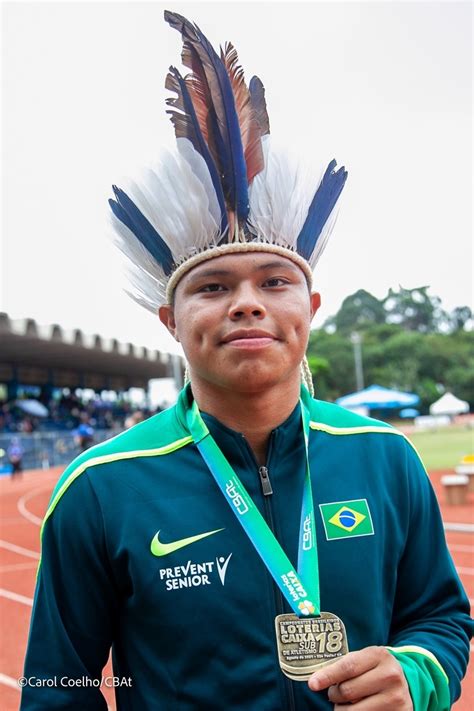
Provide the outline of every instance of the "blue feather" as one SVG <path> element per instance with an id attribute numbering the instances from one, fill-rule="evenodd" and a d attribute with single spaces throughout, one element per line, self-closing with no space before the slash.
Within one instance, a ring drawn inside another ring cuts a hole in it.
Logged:
<path id="1" fill-rule="evenodd" d="M 310 205 L 306 219 L 297 239 L 297 253 L 307 260 L 310 259 L 322 230 L 334 207 L 344 186 L 347 176 L 347 172 L 343 166 L 337 172 L 333 172 L 337 162 L 333 160 L 329 164 Z"/>
<path id="2" fill-rule="evenodd" d="M 113 189 L 117 202 L 109 198 L 109 204 L 114 214 L 127 228 L 131 230 L 156 261 L 161 265 L 166 275 L 170 275 L 174 267 L 174 260 L 171 251 L 160 235 L 124 191 L 113 185 Z"/>
<path id="3" fill-rule="evenodd" d="M 217 168 L 202 134 L 199 123 L 185 80 L 176 68 L 171 67 L 166 81 L 166 88 L 177 92 L 178 99 L 171 98 L 166 100 L 167 105 L 179 107 L 177 103 L 181 97 L 183 114 L 173 111 L 166 111 L 170 115 L 175 128 L 176 137 L 185 137 L 189 139 L 196 151 L 200 153 L 207 165 L 221 211 L 221 224 L 220 228 L 221 234 L 225 232 L 228 224 L 224 196 Z M 176 81 L 179 87 L 181 94 L 179 94 Z"/>
<path id="4" fill-rule="evenodd" d="M 195 64 L 199 64 L 205 77 L 217 120 L 215 124 L 217 135 L 212 137 L 220 146 L 218 166 L 227 203 L 230 209 L 236 212 L 239 221 L 244 221 L 248 218 L 249 208 L 247 173 L 239 123 L 231 83 L 224 64 L 200 29 L 178 14 L 165 11 L 164 16 L 167 22 L 181 33 L 183 40 L 192 53 L 191 69 L 196 73 Z"/>

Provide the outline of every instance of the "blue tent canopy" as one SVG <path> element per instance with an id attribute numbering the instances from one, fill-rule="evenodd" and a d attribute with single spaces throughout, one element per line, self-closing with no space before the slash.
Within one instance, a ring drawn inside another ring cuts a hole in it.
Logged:
<path id="1" fill-rule="evenodd" d="M 360 407 L 365 407 L 369 409 L 393 409 L 407 407 L 417 405 L 420 399 L 418 395 L 390 389 L 377 385 L 373 385 L 363 390 L 341 397 L 336 400 L 337 404 L 348 409 Z"/>
<path id="2" fill-rule="evenodd" d="M 412 418 L 416 417 L 420 415 L 420 413 L 417 409 L 413 408 L 404 408 L 399 413 L 400 417 L 405 418 Z"/>

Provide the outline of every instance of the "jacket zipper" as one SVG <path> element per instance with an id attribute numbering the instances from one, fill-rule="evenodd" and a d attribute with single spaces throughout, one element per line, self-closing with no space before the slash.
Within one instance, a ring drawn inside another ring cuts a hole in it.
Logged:
<path id="1" fill-rule="evenodd" d="M 260 466 L 259 469 L 260 480 L 263 494 L 265 497 L 274 493 L 272 488 L 268 470 L 266 466 Z"/>
<path id="2" fill-rule="evenodd" d="M 265 467 L 260 467 L 259 472 L 262 485 L 262 489 L 264 494 L 264 503 L 266 518 L 272 532 L 275 533 L 275 529 L 271 504 L 271 500 L 269 497 L 273 492 L 270 481 L 268 469 Z M 296 711 L 296 706 L 293 686 L 291 680 L 284 674 L 284 681 L 287 694 L 288 704 L 288 711 Z M 277 614 L 279 615 L 284 613 L 283 596 L 280 590 L 274 584 L 274 598 Z M 266 476 L 262 477 L 261 469 L 265 469 Z M 264 486 L 264 482 L 265 480 L 268 493 L 265 493 Z"/>
<path id="3" fill-rule="evenodd" d="M 272 532 L 275 533 L 275 529 L 271 501 L 271 496 L 273 493 L 268 467 L 259 465 L 258 470 L 262 491 L 264 498 L 264 503 L 265 517 Z M 288 704 L 286 707 L 289 711 L 296 711 L 296 706 L 293 686 L 291 681 L 284 675 L 284 680 Z M 283 597 L 281 592 L 274 584 L 274 599 L 276 610 L 278 615 L 284 613 Z M 273 435 L 272 435 L 270 447 L 273 442 Z"/>

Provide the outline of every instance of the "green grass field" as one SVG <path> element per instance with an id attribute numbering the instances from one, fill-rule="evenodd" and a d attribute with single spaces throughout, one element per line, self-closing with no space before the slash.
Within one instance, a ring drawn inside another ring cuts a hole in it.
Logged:
<path id="1" fill-rule="evenodd" d="M 436 431 L 430 431 L 410 434 L 409 439 L 417 449 L 425 465 L 428 470 L 451 469 L 455 467 L 459 464 L 462 457 L 467 454 L 474 454 L 474 431 L 463 426 L 453 426 L 448 428 L 441 428 Z"/>

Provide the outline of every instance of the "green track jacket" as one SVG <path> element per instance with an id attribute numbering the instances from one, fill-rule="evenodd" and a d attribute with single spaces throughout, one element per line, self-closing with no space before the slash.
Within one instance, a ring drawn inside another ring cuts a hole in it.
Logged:
<path id="1" fill-rule="evenodd" d="M 192 395 L 189 386 L 181 393 L 176 406 L 85 452 L 68 467 L 55 488 L 42 530 L 42 551 L 25 666 L 28 685 L 23 689 L 21 711 L 62 709 L 84 711 L 107 709 L 100 687 L 102 671 L 112 645 L 117 702 L 120 711 L 216 710 L 277 711 L 333 708 L 324 692 L 312 693 L 305 682 L 291 682 L 278 669 L 273 618 L 290 610 L 194 446 L 184 416 Z M 371 645 L 389 646 L 404 668 L 416 711 L 447 710 L 458 695 L 469 654 L 470 621 L 467 600 L 446 547 L 438 506 L 425 470 L 408 439 L 387 424 L 358 416 L 334 405 L 312 399 L 302 390 L 311 414 L 309 445 L 320 573 L 321 609 L 337 614 L 344 621 L 351 651 Z M 296 565 L 305 459 L 299 404 L 290 417 L 271 433 L 267 465 L 272 494 L 262 478 L 252 452 L 244 437 L 203 412 L 203 419 L 294 565 Z"/>

